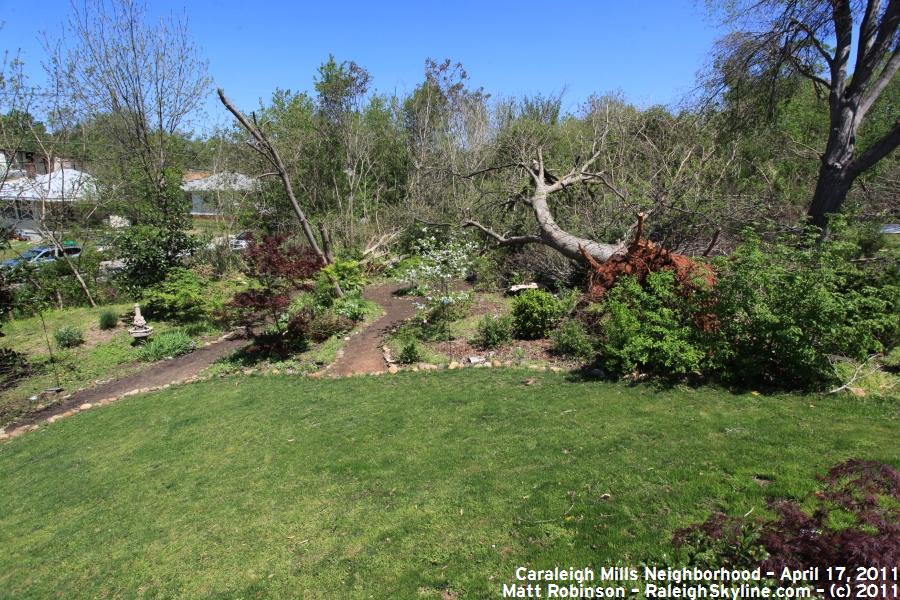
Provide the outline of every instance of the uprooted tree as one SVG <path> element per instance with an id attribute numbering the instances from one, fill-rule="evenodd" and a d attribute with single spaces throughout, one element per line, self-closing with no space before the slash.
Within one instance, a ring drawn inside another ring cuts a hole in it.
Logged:
<path id="1" fill-rule="evenodd" d="M 527 244 L 542 244 L 575 261 L 584 260 L 592 270 L 588 289 L 590 296 L 599 297 L 622 275 L 634 275 L 641 278 L 653 270 L 672 269 L 680 281 L 687 282 L 699 266 L 692 259 L 659 246 L 643 238 L 643 231 L 646 214 L 642 212 L 637 215 L 633 239 L 630 243 L 625 238 L 612 242 L 602 242 L 578 236 L 561 228 L 553 215 L 548 202 L 551 196 L 578 185 L 600 182 L 609 188 L 615 188 L 602 171 L 591 170 L 603 150 L 596 151 L 591 157 L 559 178 L 547 169 L 542 152 L 538 147 L 537 158 L 530 163 L 512 165 L 525 171 L 531 180 L 531 193 L 519 195 L 515 200 L 531 207 L 538 229 L 535 234 L 510 236 L 498 233 L 475 220 L 466 220 L 463 225 L 479 229 L 501 246 L 511 246 Z M 718 237 L 718 231 L 714 236 L 704 255 L 711 251 Z M 616 190 L 623 197 L 622 191 Z"/>

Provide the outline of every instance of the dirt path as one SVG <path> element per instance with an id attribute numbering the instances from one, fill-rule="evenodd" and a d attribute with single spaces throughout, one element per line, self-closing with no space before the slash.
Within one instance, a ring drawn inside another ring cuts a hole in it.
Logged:
<path id="1" fill-rule="evenodd" d="M 123 395 L 145 389 L 180 383 L 194 376 L 217 360 L 239 349 L 248 343 L 246 339 L 240 338 L 218 340 L 193 352 L 167 361 L 153 364 L 142 370 L 122 378 L 78 391 L 59 403 L 29 414 L 6 426 L 6 431 L 12 431 L 64 413 L 87 403 L 94 404 L 104 399 L 121 397 Z"/>
<path id="2" fill-rule="evenodd" d="M 326 376 L 337 377 L 363 373 L 371 373 L 385 370 L 387 366 L 384 359 L 382 348 L 385 336 L 390 330 L 415 314 L 414 298 L 395 295 L 402 286 L 395 284 L 385 284 L 366 289 L 363 295 L 367 299 L 378 303 L 385 311 L 384 315 L 351 338 L 344 346 L 342 355 L 322 373 Z"/>
<path id="3" fill-rule="evenodd" d="M 230 354 L 246 345 L 248 341 L 244 338 L 220 339 L 191 353 L 165 362 L 153 364 L 142 370 L 122 378 L 78 391 L 60 402 L 24 416 L 6 426 L 4 430 L 11 436 L 26 431 L 29 426 L 59 415 L 75 412 L 84 404 L 94 405 L 102 401 L 167 385 L 181 383 L 190 379 L 219 359 Z M 364 297 L 381 305 L 386 314 L 350 338 L 344 347 L 341 356 L 321 374 L 336 377 L 355 374 L 382 371 L 386 368 L 382 350 L 384 336 L 394 327 L 415 314 L 413 298 L 394 295 L 400 286 L 396 284 L 386 284 L 365 289 Z"/>

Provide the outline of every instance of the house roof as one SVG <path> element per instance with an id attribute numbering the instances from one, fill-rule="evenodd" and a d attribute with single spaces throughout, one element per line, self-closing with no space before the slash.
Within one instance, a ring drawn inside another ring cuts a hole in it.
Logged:
<path id="1" fill-rule="evenodd" d="M 230 191 L 252 191 L 258 189 L 258 182 L 247 176 L 239 173 L 223 172 L 209 175 L 205 177 L 191 180 L 185 180 L 181 187 L 182 191 L 191 192 Z"/>
<path id="2" fill-rule="evenodd" d="M 97 188 L 94 178 L 87 173 L 74 169 L 63 168 L 48 174 L 40 175 L 34 178 L 22 177 L 6 181 L 0 188 L 0 199 L 9 201 L 18 200 L 61 202 L 81 200 L 95 192 Z"/>
<path id="3" fill-rule="evenodd" d="M 184 173 L 182 180 L 184 184 L 185 183 L 200 179 L 206 178 L 213 174 L 211 171 L 189 170 Z"/>

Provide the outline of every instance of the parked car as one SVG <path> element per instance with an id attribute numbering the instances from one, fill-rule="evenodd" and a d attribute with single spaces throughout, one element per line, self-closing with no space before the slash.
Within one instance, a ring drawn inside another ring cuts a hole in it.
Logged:
<path id="1" fill-rule="evenodd" d="M 22 252 L 17 258 L 8 259 L 0 262 L 0 267 L 7 269 L 12 269 L 25 264 L 37 265 L 54 261 L 62 256 L 59 251 L 55 246 L 39 246 Z M 63 251 L 68 258 L 75 258 L 81 255 L 83 249 L 79 245 L 67 242 L 63 244 Z"/>
<path id="2" fill-rule="evenodd" d="M 221 246 L 226 247 L 233 251 L 244 251 L 247 247 L 252 233 L 246 231 L 236 235 L 220 236 L 212 239 L 212 240 L 207 246 L 208 249 L 213 250 L 217 247 Z"/>
<path id="3" fill-rule="evenodd" d="M 241 251 L 246 249 L 251 238 L 252 234 L 248 230 L 238 234 L 230 237 L 230 246 L 232 250 L 237 251 Z"/>

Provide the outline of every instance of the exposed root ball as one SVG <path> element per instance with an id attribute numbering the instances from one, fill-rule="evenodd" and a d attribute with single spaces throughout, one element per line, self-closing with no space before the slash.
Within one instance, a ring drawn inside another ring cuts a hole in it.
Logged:
<path id="1" fill-rule="evenodd" d="M 709 265 L 696 262 L 687 256 L 669 251 L 645 240 L 639 240 L 630 246 L 628 251 L 624 254 L 616 256 L 603 263 L 599 263 L 582 249 L 582 254 L 591 267 L 588 279 L 587 299 L 592 302 L 599 301 L 614 284 L 621 275 L 633 275 L 642 283 L 650 272 L 669 270 L 674 271 L 677 282 L 685 289 L 696 288 L 698 281 L 711 285 L 715 284 L 715 277 Z"/>

